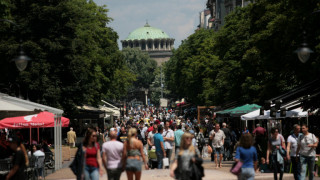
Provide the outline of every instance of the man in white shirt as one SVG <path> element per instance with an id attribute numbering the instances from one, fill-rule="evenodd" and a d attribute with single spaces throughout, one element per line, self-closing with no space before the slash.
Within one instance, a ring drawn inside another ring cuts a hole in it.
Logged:
<path id="1" fill-rule="evenodd" d="M 309 180 L 313 180 L 313 175 L 314 177 L 313 170 L 315 162 L 315 158 L 316 154 L 315 150 L 318 145 L 318 141 L 317 137 L 313 134 L 308 132 L 308 128 L 307 125 L 304 124 L 300 127 L 302 127 L 302 133 L 303 133 L 298 139 L 298 147 L 296 153 L 296 155 L 297 157 L 300 152 L 301 172 L 301 180 L 304 180 L 306 175 L 306 169 L 308 164 L 309 174 Z"/>
<path id="2" fill-rule="evenodd" d="M 44 170 L 43 166 L 45 158 L 45 153 L 41 151 L 41 147 L 40 145 L 36 145 L 36 150 L 33 154 L 36 158 L 37 156 L 37 160 L 36 165 L 38 174 L 37 174 L 39 177 L 39 179 L 42 179 L 43 175 L 43 168 Z"/>
<path id="3" fill-rule="evenodd" d="M 298 145 L 297 142 L 299 138 L 302 134 L 300 132 L 300 125 L 296 124 L 293 127 L 293 134 L 290 135 L 287 140 L 287 158 L 288 160 L 292 159 L 292 171 L 294 174 L 294 179 L 296 180 L 300 180 L 301 167 L 299 159 L 299 154 L 297 157 L 296 154 L 297 149 Z"/>
<path id="4" fill-rule="evenodd" d="M 174 138 L 174 134 L 173 130 L 172 130 L 169 128 L 170 124 L 170 122 L 168 121 L 165 122 L 165 127 L 162 134 L 164 140 L 165 146 L 165 151 L 167 156 L 169 160 L 169 164 L 170 164 L 170 160 L 172 153 L 173 144 Z M 164 167 L 167 169 L 170 167 L 168 166 Z"/>
<path id="5" fill-rule="evenodd" d="M 221 163 L 223 156 L 223 148 L 225 136 L 224 132 L 221 129 L 220 131 L 220 127 L 219 123 L 216 123 L 215 125 L 215 129 L 210 132 L 209 137 L 211 141 L 212 139 L 212 147 L 214 155 L 214 159 L 216 164 L 216 168 L 220 167 L 220 168 L 222 167 Z M 219 155 L 219 165 L 218 167 L 217 155 Z"/>

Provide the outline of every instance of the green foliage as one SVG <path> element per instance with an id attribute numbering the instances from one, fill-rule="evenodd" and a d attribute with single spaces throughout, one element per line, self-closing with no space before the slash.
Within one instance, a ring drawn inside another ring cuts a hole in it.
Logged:
<path id="1" fill-rule="evenodd" d="M 112 20 L 107 16 L 108 10 L 104 7 L 98 6 L 92 1 L 80 0 L 32 1 L 23 1 L 10 1 L 11 4 L 4 6 L 0 3 L 0 18 L 5 18 L 9 17 L 21 26 L 15 27 L 8 25 L 0 29 L 0 31 L 5 35 L 0 37 L 0 46 L 1 70 L 4 74 L 0 79 L 2 84 L 18 83 L 24 96 L 28 95 L 31 100 L 64 109 L 68 113 L 76 110 L 76 106 L 86 104 L 93 105 L 97 105 L 101 99 L 117 99 L 125 95 L 127 90 L 134 78 L 127 67 L 122 55 L 118 48 L 117 44 L 118 34 L 106 25 Z M 15 55 L 19 45 L 20 36 L 23 41 L 23 47 L 27 55 L 32 58 L 31 63 L 25 71 L 18 73 L 14 66 L 10 61 Z M 2 9 L 11 13 L 5 16 L 2 12 Z"/>
<path id="2" fill-rule="evenodd" d="M 150 84 L 154 81 L 155 77 L 154 73 L 157 67 L 157 64 L 155 60 L 151 59 L 149 55 L 145 52 L 143 52 L 137 48 L 124 48 L 122 51 L 125 61 L 131 72 L 131 73 L 135 75 L 137 80 L 134 83 L 134 88 L 149 88 Z"/>
<path id="3" fill-rule="evenodd" d="M 289 0 L 285 1 L 265 0 L 258 0 L 244 8 L 237 8 L 225 18 L 225 24 L 217 33 L 210 30 L 198 30 L 181 44 L 182 45 L 175 51 L 173 56 L 166 65 L 166 82 L 170 90 L 180 98 L 186 96 L 190 102 L 197 104 L 204 104 L 217 105 L 232 101 L 237 101 L 241 103 L 261 103 L 265 100 L 274 97 L 295 87 L 319 77 L 320 67 L 320 61 L 319 57 L 320 47 L 320 23 L 318 22 L 320 13 L 314 14 L 310 13 L 320 8 L 319 1 L 315 0 L 308 1 L 308 2 Z M 307 41 L 309 45 L 315 52 L 307 63 L 301 63 L 293 52 L 299 47 L 303 40 L 302 35 L 304 29 L 307 33 Z"/>

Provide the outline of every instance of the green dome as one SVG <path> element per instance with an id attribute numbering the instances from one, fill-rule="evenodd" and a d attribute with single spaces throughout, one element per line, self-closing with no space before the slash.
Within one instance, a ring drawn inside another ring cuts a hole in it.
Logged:
<path id="1" fill-rule="evenodd" d="M 165 32 L 160 29 L 152 27 L 147 23 L 146 24 L 146 25 L 137 29 L 130 33 L 126 40 L 130 40 L 153 39 L 157 39 L 170 38 Z"/>

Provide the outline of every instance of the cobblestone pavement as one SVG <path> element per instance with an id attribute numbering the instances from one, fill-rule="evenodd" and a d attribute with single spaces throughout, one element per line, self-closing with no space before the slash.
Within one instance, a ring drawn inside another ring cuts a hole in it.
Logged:
<path id="1" fill-rule="evenodd" d="M 221 168 L 214 168 L 215 164 L 207 159 L 205 159 L 203 165 L 205 169 L 205 176 L 202 180 L 235 180 L 238 178 L 229 172 L 230 166 L 231 168 L 232 161 L 223 162 L 223 167 Z M 143 170 L 142 175 L 142 180 L 168 180 L 172 179 L 169 174 L 169 170 L 162 169 L 164 170 Z M 48 179 L 71 180 L 72 178 L 72 180 L 76 179 L 76 178 L 70 169 L 66 166 L 64 166 L 64 168 L 49 175 L 45 178 Z M 271 173 L 258 173 L 260 172 L 256 173 L 255 179 L 264 180 L 272 180 L 273 178 L 273 174 Z M 290 174 L 284 174 L 284 180 L 292 180 L 294 175 Z M 121 180 L 126 180 L 127 178 L 125 173 L 122 173 L 121 178 Z M 105 180 L 107 180 L 107 177 L 105 173 L 100 179 Z M 314 179 L 320 180 L 320 178 L 318 177 Z"/>

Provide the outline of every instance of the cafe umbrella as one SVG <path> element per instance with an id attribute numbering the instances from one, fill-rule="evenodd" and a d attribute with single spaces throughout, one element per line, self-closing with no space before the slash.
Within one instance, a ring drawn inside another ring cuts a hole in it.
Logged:
<path id="1" fill-rule="evenodd" d="M 37 128 L 38 130 L 38 142 L 39 140 L 39 128 L 47 128 L 54 127 L 54 121 L 55 115 L 52 113 L 45 111 L 44 111 L 37 114 L 15 117 L 11 117 L 0 120 L 0 129 L 6 129 L 4 128 L 11 129 L 16 129 L 29 128 L 30 130 L 30 144 L 32 140 L 31 137 L 31 128 Z M 68 118 L 62 117 L 61 116 L 62 126 L 63 127 L 68 127 L 69 125 L 70 120 Z"/>

